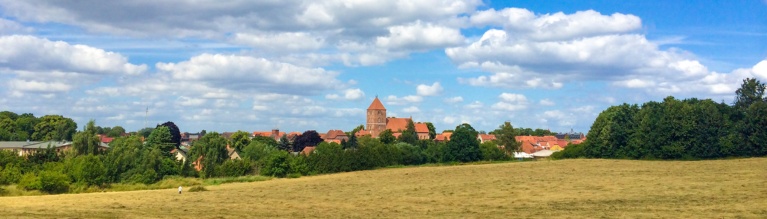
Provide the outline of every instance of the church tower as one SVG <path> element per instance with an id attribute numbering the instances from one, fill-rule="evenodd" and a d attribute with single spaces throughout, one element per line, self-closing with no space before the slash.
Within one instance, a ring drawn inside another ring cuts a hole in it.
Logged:
<path id="1" fill-rule="evenodd" d="M 377 137 L 380 133 L 386 129 L 386 110 L 385 108 L 377 96 L 376 97 L 368 108 L 367 111 L 367 117 L 366 130 L 370 131 L 371 137 Z"/>

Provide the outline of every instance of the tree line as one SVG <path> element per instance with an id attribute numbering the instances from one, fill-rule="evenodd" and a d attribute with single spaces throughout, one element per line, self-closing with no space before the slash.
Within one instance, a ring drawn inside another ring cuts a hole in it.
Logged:
<path id="1" fill-rule="evenodd" d="M 577 157 L 602 158 L 653 159 L 708 159 L 730 157 L 767 156 L 767 99 L 764 94 L 765 84 L 755 79 L 746 78 L 736 92 L 736 99 L 732 105 L 717 103 L 709 99 L 701 100 L 695 98 L 680 100 L 670 96 L 660 102 L 650 101 L 639 106 L 635 104 L 624 104 L 610 107 L 599 114 L 587 135 L 587 139 L 583 144 L 569 146 L 564 151 L 553 154 L 554 158 L 573 158 Z"/>
<path id="2" fill-rule="evenodd" d="M 90 121 L 83 130 L 75 133 L 72 137 L 73 143 L 72 150 L 58 152 L 51 147 L 23 158 L 10 151 L 0 151 L 0 185 L 16 184 L 18 188 L 54 193 L 76 192 L 96 188 L 105 188 L 115 183 L 136 184 L 151 184 L 168 177 L 229 177 L 249 175 L 260 175 L 276 177 L 293 177 L 308 175 L 372 169 L 389 166 L 460 162 L 510 160 L 509 154 L 519 148 L 515 140 L 516 130 L 507 121 L 494 131 L 498 137 L 498 141 L 481 143 L 477 139 L 478 132 L 470 124 L 463 124 L 456 127 L 450 141 L 444 142 L 417 139 L 412 121 L 398 138 L 394 138 L 389 131 L 376 138 L 369 136 L 356 137 L 353 133 L 341 143 L 327 143 L 314 131 L 307 131 L 291 140 L 284 135 L 278 140 L 268 137 L 258 136 L 251 138 L 249 132 L 239 131 L 227 138 L 216 132 L 207 133 L 192 143 L 185 162 L 179 161 L 174 150 L 179 150 L 180 140 L 178 128 L 171 121 L 156 126 L 146 138 L 139 133 L 115 138 L 106 150 L 100 147 L 99 130 L 94 121 Z M 307 146 L 314 146 L 315 150 L 310 153 L 301 153 Z M 231 159 L 234 154 L 227 147 L 238 153 L 241 159 Z M 199 172 L 194 166 L 200 167 Z"/>

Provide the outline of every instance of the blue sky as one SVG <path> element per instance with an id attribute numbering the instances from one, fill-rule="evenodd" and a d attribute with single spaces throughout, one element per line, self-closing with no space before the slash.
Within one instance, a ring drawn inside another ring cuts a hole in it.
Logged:
<path id="1" fill-rule="evenodd" d="M 0 0 L 0 110 L 39 115 L 58 114 L 73 118 L 82 126 L 91 118 L 100 126 L 121 125 L 130 131 L 173 120 L 183 131 L 252 131 L 276 128 L 287 131 L 342 129 L 348 131 L 364 122 L 366 106 L 378 95 L 392 116 L 413 117 L 416 121 L 433 122 L 439 131 L 467 122 L 479 130 L 489 131 L 508 120 L 516 127 L 542 128 L 554 131 L 587 131 L 599 112 L 612 105 L 660 100 L 667 96 L 709 98 L 730 103 L 741 80 L 749 76 L 767 82 L 767 1 L 465 1 L 443 0 L 407 1 L 250 1 L 223 3 L 216 1 L 140 1 L 81 3 L 35 0 L 24 1 Z"/>

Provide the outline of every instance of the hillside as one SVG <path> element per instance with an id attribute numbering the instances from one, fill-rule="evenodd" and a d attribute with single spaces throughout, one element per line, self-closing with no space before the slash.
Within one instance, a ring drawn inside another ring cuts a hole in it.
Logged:
<path id="1" fill-rule="evenodd" d="M 7 217 L 34 217 L 59 218 L 66 217 L 175 218 L 179 217 L 208 218 L 272 217 L 293 218 L 301 217 L 322 218 L 352 217 L 357 218 L 464 218 L 559 217 L 591 218 L 602 217 L 669 217 L 673 218 L 726 217 L 767 217 L 767 158 L 701 161 L 572 160 L 433 167 L 402 168 L 355 172 L 290 179 L 277 179 L 263 182 L 228 184 L 207 187 L 208 191 L 178 195 L 175 189 L 163 190 L 0 198 L 0 215 Z"/>

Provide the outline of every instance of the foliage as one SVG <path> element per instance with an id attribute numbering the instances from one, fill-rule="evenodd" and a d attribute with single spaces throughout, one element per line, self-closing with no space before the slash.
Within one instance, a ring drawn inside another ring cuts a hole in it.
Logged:
<path id="1" fill-rule="evenodd" d="M 250 144 L 251 140 L 250 137 L 250 133 L 243 131 L 237 131 L 231 135 L 231 145 L 235 150 L 240 151 L 246 146 Z"/>
<path id="2" fill-rule="evenodd" d="M 21 168 L 20 168 L 16 166 L 10 165 L 4 167 L 0 166 L 0 185 L 5 185 L 18 183 L 22 176 Z"/>
<path id="3" fill-rule="evenodd" d="M 390 129 L 386 129 L 380 133 L 379 134 L 378 138 L 381 142 L 385 144 L 389 144 L 393 143 L 396 139 L 393 135 L 392 131 Z"/>
<path id="4" fill-rule="evenodd" d="M 292 148 L 291 142 L 290 141 L 287 136 L 288 135 L 283 135 L 280 139 L 279 143 L 278 144 L 278 148 L 279 150 L 290 151 Z"/>
<path id="5" fill-rule="evenodd" d="M 303 151 L 304 148 L 308 146 L 316 146 L 321 142 L 323 142 L 323 140 L 316 131 L 312 130 L 309 130 L 298 136 L 296 138 L 293 143 L 293 151 L 295 152 L 299 152 Z"/>
<path id="6" fill-rule="evenodd" d="M 480 150 L 482 154 L 482 160 L 493 161 L 497 161 L 508 160 L 509 157 L 506 155 L 505 151 L 499 148 L 494 142 L 488 141 L 489 142 L 481 143 L 480 146 Z"/>
<path id="7" fill-rule="evenodd" d="M 155 148 L 159 150 L 165 157 L 172 157 L 171 151 L 177 147 L 173 141 L 173 137 L 170 130 L 167 126 L 159 126 L 153 130 L 147 139 L 146 142 L 149 148 Z"/>
<path id="8" fill-rule="evenodd" d="M 236 160 L 225 160 L 222 164 L 215 167 L 217 172 L 216 176 L 221 177 L 233 177 L 246 175 L 252 171 L 250 160 L 238 159 Z"/>
<path id="9" fill-rule="evenodd" d="M 404 129 L 399 137 L 398 141 L 410 144 L 415 144 L 418 139 L 417 133 L 415 129 L 415 125 L 412 120 L 408 120 L 408 123 L 405 130 Z"/>
<path id="10" fill-rule="evenodd" d="M 520 143 L 516 141 L 516 136 L 518 136 L 517 131 L 511 124 L 511 123 L 507 121 L 500 125 L 499 128 L 493 131 L 496 137 L 497 144 L 503 147 L 507 152 L 511 154 L 511 153 L 516 152 L 520 150 Z"/>
<path id="11" fill-rule="evenodd" d="M 266 176 L 279 177 L 281 178 L 286 176 L 290 172 L 289 153 L 284 151 L 279 151 L 279 152 L 271 154 L 266 160 L 262 169 L 261 170 L 260 174 Z"/>
<path id="12" fill-rule="evenodd" d="M 167 127 L 171 136 L 170 143 L 173 143 L 173 146 L 177 148 L 180 144 L 181 140 L 181 136 L 179 128 L 173 122 L 169 121 L 164 123 L 157 126 L 156 128 L 158 128 L 162 126 Z"/>
<path id="13" fill-rule="evenodd" d="M 55 194 L 64 193 L 69 190 L 69 178 L 64 174 L 60 172 L 52 171 L 45 170 L 40 172 L 36 175 L 33 173 L 28 173 L 24 175 L 18 185 L 20 187 L 26 190 L 39 190 L 51 194 Z"/>
<path id="14" fill-rule="evenodd" d="M 480 160 L 482 155 L 479 146 L 479 140 L 477 140 L 478 132 L 470 125 L 465 123 L 456 127 L 450 141 L 448 141 L 444 152 L 443 161 L 451 161 L 468 162 Z"/>
<path id="15" fill-rule="evenodd" d="M 429 139 L 435 139 L 436 135 L 436 130 L 434 125 L 430 122 L 426 122 L 425 124 L 426 124 L 429 131 Z"/>
<path id="16" fill-rule="evenodd" d="M 77 132 L 74 136 L 74 141 L 73 139 L 72 145 L 77 155 L 99 154 L 99 148 L 101 141 L 100 137 L 97 135 L 96 131 L 95 120 L 90 120 L 87 124 L 85 130 L 81 132 Z"/>
<path id="17" fill-rule="evenodd" d="M 213 132 L 207 134 L 198 140 L 194 142 L 190 152 L 190 159 L 195 160 L 200 157 L 202 158 L 200 161 L 202 165 L 202 171 L 200 175 L 203 177 L 212 177 L 216 175 L 215 171 L 215 167 L 220 164 L 229 159 L 229 155 L 226 148 L 227 140 L 218 133 L 217 132 Z"/>
<path id="18" fill-rule="evenodd" d="M 94 186 L 92 185 L 100 186 L 107 182 L 106 168 L 102 161 L 98 156 L 92 155 L 86 155 L 67 159 L 65 162 L 65 168 L 68 175 L 72 178 L 74 182 L 78 183 L 82 183 L 89 186 Z"/>
<path id="19" fill-rule="evenodd" d="M 126 131 L 123 127 L 119 126 L 115 126 L 105 133 L 107 137 L 119 137 L 126 133 Z"/>
<path id="20" fill-rule="evenodd" d="M 33 140 L 45 141 L 54 140 L 56 141 L 71 140 L 73 136 L 76 131 L 77 125 L 72 119 L 64 117 L 60 115 L 47 115 L 42 117 L 41 117 L 39 122 L 35 125 L 34 130 L 32 137 Z"/>

